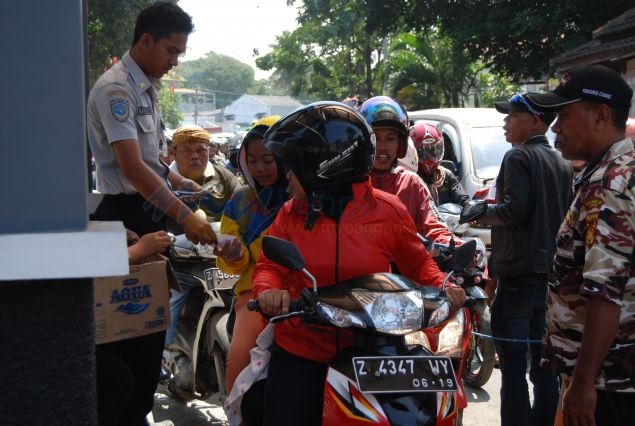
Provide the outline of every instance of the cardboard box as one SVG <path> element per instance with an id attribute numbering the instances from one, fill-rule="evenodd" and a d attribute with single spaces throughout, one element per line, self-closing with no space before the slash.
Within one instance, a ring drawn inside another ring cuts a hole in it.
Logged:
<path id="1" fill-rule="evenodd" d="M 166 330 L 169 323 L 169 287 L 176 285 L 176 280 L 170 266 L 168 259 L 160 255 L 156 255 L 137 265 L 130 265 L 130 273 L 124 276 L 97 278 L 93 279 L 94 287 L 94 300 L 95 334 L 97 344 L 111 342 L 141 336 Z"/>

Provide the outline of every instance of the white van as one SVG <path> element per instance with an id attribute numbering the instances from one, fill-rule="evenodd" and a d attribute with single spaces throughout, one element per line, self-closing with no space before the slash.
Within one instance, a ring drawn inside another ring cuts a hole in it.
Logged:
<path id="1" fill-rule="evenodd" d="M 444 136 L 445 148 L 444 160 L 450 160 L 455 164 L 457 175 L 468 194 L 472 197 L 476 191 L 493 184 L 498 172 L 504 153 L 512 146 L 505 140 L 503 128 L 505 115 L 498 112 L 493 108 L 442 108 L 407 112 L 411 123 L 422 120 L 437 127 Z"/>

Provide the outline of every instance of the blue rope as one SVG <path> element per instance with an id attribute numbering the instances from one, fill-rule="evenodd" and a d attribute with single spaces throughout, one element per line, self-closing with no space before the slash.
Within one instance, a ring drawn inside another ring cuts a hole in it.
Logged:
<path id="1" fill-rule="evenodd" d="M 496 337 L 484 334 L 478 332 L 472 331 L 472 334 L 488 339 L 500 341 L 502 341 L 514 343 L 533 344 L 540 344 L 542 340 L 518 339 L 506 338 Z"/>

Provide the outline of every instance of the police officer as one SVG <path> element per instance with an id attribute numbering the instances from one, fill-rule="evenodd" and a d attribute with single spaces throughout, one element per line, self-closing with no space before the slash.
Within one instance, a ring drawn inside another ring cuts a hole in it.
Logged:
<path id="1" fill-rule="evenodd" d="M 97 188 L 104 196 L 93 217 L 97 220 L 112 220 L 123 221 L 125 227 L 141 235 L 165 229 L 164 214 L 181 223 L 187 236 L 194 242 L 210 243 L 215 241 L 215 235 L 207 222 L 196 215 L 172 194 L 170 188 L 200 190 L 198 185 L 169 170 L 160 160 L 160 139 L 163 135 L 158 107 L 158 91 L 161 77 L 178 63 L 178 56 L 185 52 L 188 36 L 193 30 L 192 18 L 173 3 L 157 2 L 142 10 L 137 18 L 132 46 L 122 59 L 99 78 L 90 94 L 87 107 L 88 138 L 96 162 Z M 146 424 L 145 417 L 152 409 L 154 392 L 158 382 L 165 332 L 132 339 L 99 345 L 97 351 L 98 406 L 100 425 L 119 424 Z"/>

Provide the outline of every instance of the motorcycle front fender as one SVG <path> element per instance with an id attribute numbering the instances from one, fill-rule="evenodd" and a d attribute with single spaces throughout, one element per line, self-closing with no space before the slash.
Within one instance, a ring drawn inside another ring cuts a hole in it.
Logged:
<path id="1" fill-rule="evenodd" d="M 208 298 L 205 303 L 201 311 L 197 325 L 196 334 L 192 348 L 192 366 L 194 373 L 194 377 L 196 377 L 198 362 L 198 355 L 199 353 L 202 335 L 205 328 L 205 324 L 212 313 L 214 309 L 222 308 L 225 306 L 222 300 L 210 298 Z"/>
<path id="2" fill-rule="evenodd" d="M 444 423 L 437 416 L 453 418 L 456 414 L 456 400 L 453 394 L 445 393 L 444 404 L 439 407 L 443 413 L 438 413 L 437 408 L 439 393 L 432 392 L 392 393 L 379 394 L 361 393 L 357 388 L 352 358 L 359 356 L 404 356 L 435 355 L 422 346 L 415 345 L 411 346 L 379 346 L 351 347 L 341 350 L 330 363 L 324 393 L 324 409 L 323 426 L 346 424 L 351 426 L 372 424 L 377 425 L 406 424 L 427 425 L 431 426 Z"/>

